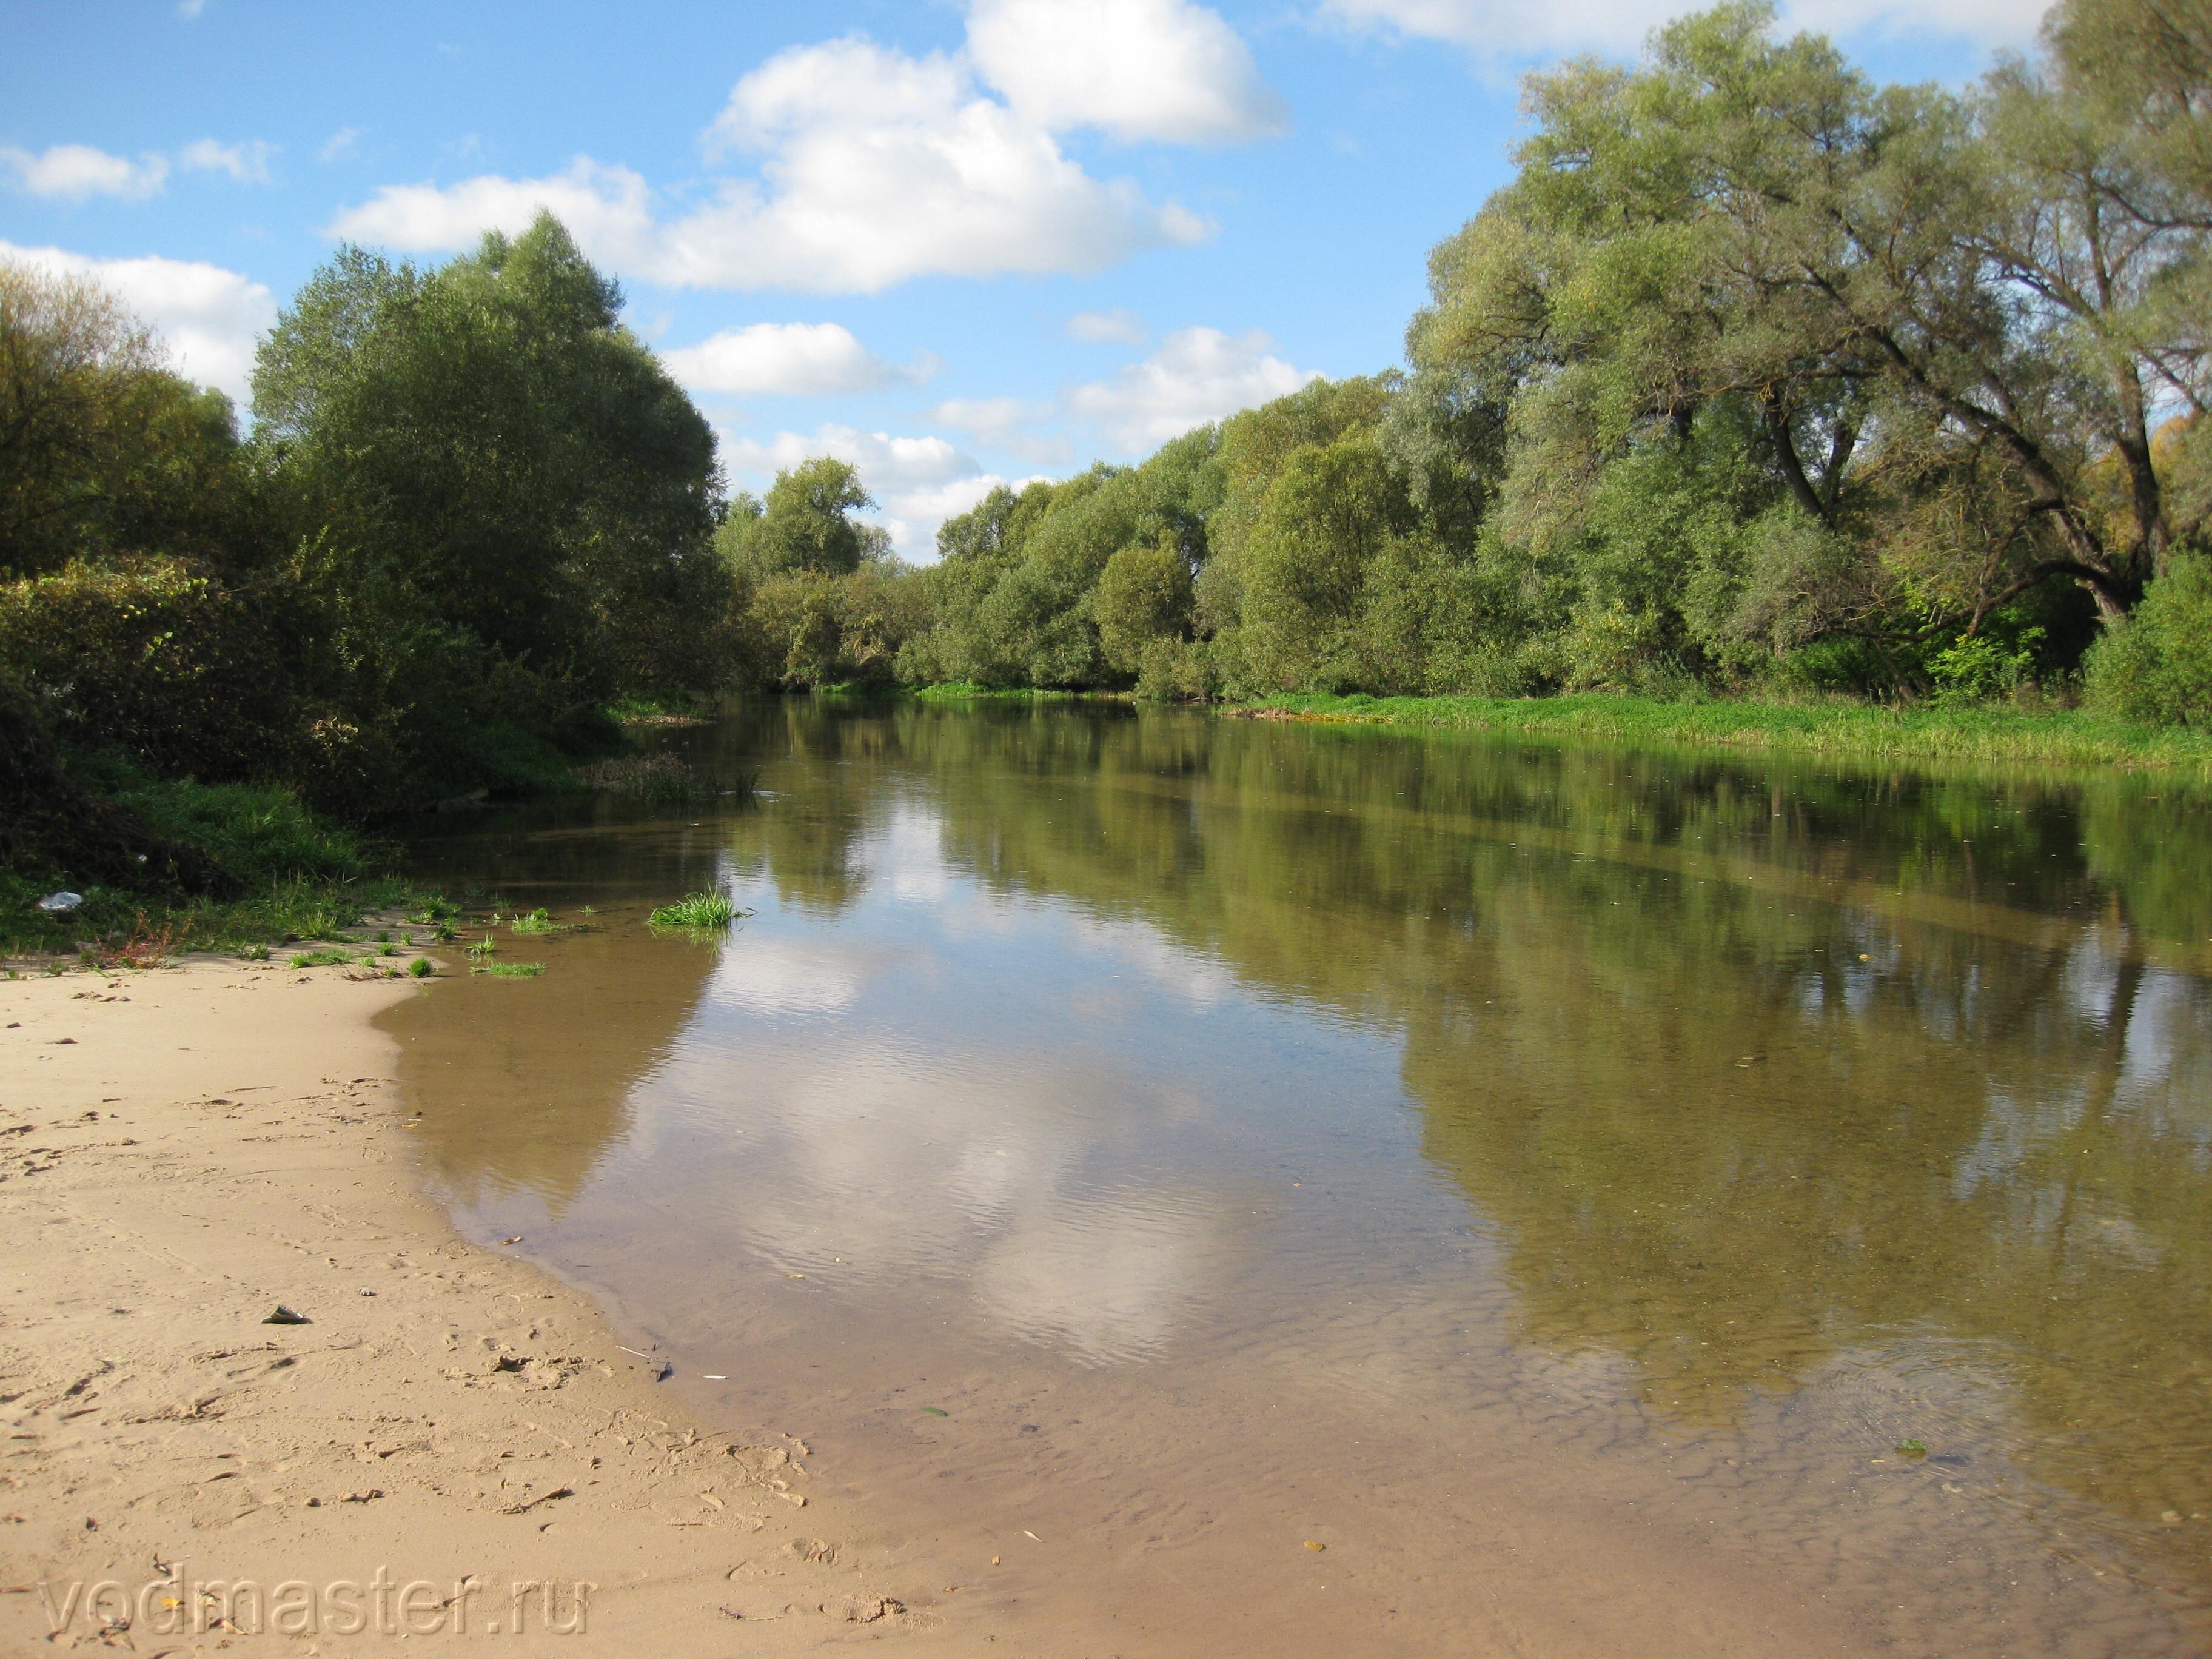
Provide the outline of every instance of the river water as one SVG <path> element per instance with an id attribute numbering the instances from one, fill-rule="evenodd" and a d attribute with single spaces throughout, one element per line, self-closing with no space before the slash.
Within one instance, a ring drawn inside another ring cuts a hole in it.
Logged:
<path id="1" fill-rule="evenodd" d="M 501 958 L 546 962 L 541 979 L 453 978 L 391 1016 L 433 1186 L 471 1237 L 512 1237 L 669 1357 L 687 1401 L 719 1420 L 805 1436 L 819 1475 L 885 1530 L 924 1540 L 951 1595 L 995 1602 L 1040 1654 L 2197 1653 L 2212 1647 L 2212 836 L 2203 797 L 2154 778 L 1970 775 L 1392 733 L 1085 705 L 850 707 L 793 700 L 658 738 L 717 776 L 757 770 L 759 797 L 671 809 L 607 801 L 482 814 L 417 845 L 420 872 L 480 902 L 589 925 L 552 939 L 501 936 Z M 651 906 L 713 884 L 753 912 L 716 939 L 653 933 Z"/>

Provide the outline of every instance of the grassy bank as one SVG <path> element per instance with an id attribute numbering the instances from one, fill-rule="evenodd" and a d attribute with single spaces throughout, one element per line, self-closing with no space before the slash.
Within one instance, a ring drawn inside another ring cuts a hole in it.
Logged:
<path id="1" fill-rule="evenodd" d="M 58 960 L 149 961 L 188 951 L 244 951 L 293 939 L 332 939 L 369 912 L 420 908 L 430 898 L 386 872 L 384 849 L 307 809 L 287 789 L 271 787 L 146 781 L 127 775 L 94 791 L 100 799 L 124 809 L 162 840 L 203 852 L 234 881 L 236 896 L 221 898 L 72 882 L 67 872 L 34 867 L 0 870 L 0 956 L 20 965 Z M 82 895 L 83 903 L 66 913 L 41 910 L 38 901 L 63 888 Z"/>
<path id="2" fill-rule="evenodd" d="M 1224 712 L 1251 717 L 1437 729 L 1476 730 L 1541 738 L 1872 758 L 2020 765 L 2173 769 L 2197 780 L 2212 780 L 2212 733 L 2192 728 L 2137 726 L 2075 709 L 2027 712 L 1999 707 L 1891 708 L 1860 703 L 1763 704 L 1719 700 L 1674 703 L 1625 696 L 1590 694 L 1518 700 L 1468 696 L 1386 697 L 1291 694 L 1229 706 Z"/>

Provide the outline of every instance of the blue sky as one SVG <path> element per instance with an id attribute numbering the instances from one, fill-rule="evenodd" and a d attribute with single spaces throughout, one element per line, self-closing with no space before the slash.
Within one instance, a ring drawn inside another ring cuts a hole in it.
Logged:
<path id="1" fill-rule="evenodd" d="M 0 81 L 0 254 L 98 275 L 164 331 L 181 370 L 244 398 L 254 337 L 342 237 L 434 261 L 550 204 L 629 296 L 629 317 L 714 421 L 732 486 L 760 489 L 779 465 L 821 452 L 855 460 L 903 551 L 927 557 L 936 523 L 1000 480 L 1063 475 L 1096 459 L 1134 459 L 1176 431 L 1290 390 L 1312 376 L 1369 373 L 1399 362 L 1404 322 L 1422 299 L 1425 256 L 1506 176 L 1521 70 L 1577 51 L 1631 58 L 1668 0 L 1291 0 L 1205 6 L 1190 0 L 996 0 L 647 5 L 391 3 L 344 8 L 277 0 L 94 0 L 70 7 L 9 0 Z M 1834 33 L 1884 77 L 1962 81 L 2032 39 L 2039 9 L 2014 0 L 1797 0 L 1787 20 Z"/>

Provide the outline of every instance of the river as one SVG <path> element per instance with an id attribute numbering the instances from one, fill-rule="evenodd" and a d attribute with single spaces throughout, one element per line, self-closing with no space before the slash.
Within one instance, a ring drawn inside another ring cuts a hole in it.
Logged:
<path id="1" fill-rule="evenodd" d="M 673 1388 L 719 1419 L 804 1435 L 840 1491 L 1020 1613 L 1040 1652 L 1098 1655 L 1843 1652 L 2077 1656 L 2204 1652 L 2212 1643 L 2212 843 L 2203 797 L 2154 776 L 2003 775 L 1552 745 L 1073 704 L 854 705 L 792 699 L 654 738 L 718 777 L 757 771 L 759 795 L 671 809 L 601 799 L 476 814 L 414 846 L 421 874 L 508 913 L 544 906 L 574 933 L 500 939 L 502 959 L 546 962 L 541 979 L 454 978 L 391 1016 L 433 1186 L 471 1237 L 512 1238 L 670 1358 Z M 752 913 L 712 939 L 652 931 L 650 907 L 717 885 Z"/>

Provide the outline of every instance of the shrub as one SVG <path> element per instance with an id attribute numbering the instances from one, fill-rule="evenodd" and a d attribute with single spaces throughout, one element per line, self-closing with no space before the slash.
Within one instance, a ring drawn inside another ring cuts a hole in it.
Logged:
<path id="1" fill-rule="evenodd" d="M 2212 562 L 2197 555 L 2175 557 L 2165 574 L 2152 581 L 2129 622 L 2113 627 L 2090 649 L 2084 665 L 2091 705 L 2118 717 L 2156 724 L 2212 725 Z"/>
<path id="2" fill-rule="evenodd" d="M 74 562 L 55 574 L 0 586 L 0 673 L 23 684 L 58 738 L 89 748 L 122 748 L 162 776 L 227 781 L 278 772 L 290 746 L 291 700 L 266 594 L 250 596 L 198 567 L 175 560 L 146 557 L 104 565 Z"/>

